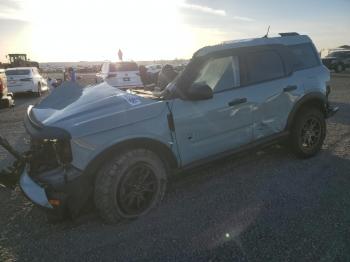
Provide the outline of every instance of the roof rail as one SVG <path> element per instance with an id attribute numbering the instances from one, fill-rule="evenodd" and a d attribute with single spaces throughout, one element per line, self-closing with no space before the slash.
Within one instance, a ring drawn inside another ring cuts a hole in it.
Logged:
<path id="1" fill-rule="evenodd" d="M 296 32 L 287 32 L 285 33 L 280 33 L 278 34 L 282 37 L 291 36 L 296 36 L 300 34 Z"/>

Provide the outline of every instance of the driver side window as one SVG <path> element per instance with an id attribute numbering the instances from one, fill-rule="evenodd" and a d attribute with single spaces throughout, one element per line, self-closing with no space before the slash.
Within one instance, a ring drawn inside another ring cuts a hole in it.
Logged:
<path id="1" fill-rule="evenodd" d="M 194 84 L 205 84 L 209 86 L 214 92 L 218 92 L 240 86 L 239 66 L 238 57 L 234 56 L 226 56 L 228 57 L 213 58 L 209 59 L 204 65 L 200 71 L 197 77 L 194 81 Z"/>

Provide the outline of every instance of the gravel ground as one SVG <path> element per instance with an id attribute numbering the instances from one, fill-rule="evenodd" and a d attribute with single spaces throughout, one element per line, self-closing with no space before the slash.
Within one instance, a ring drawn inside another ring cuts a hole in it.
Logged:
<path id="1" fill-rule="evenodd" d="M 258 152 L 220 161 L 199 170 L 181 174 L 172 181 L 165 199 L 159 207 L 148 215 L 137 220 L 113 226 L 105 224 L 94 214 L 79 221 L 69 221 L 54 225 L 48 224 L 41 210 L 29 203 L 18 190 L 12 191 L 0 187 L 0 261 L 68 261 L 94 261 L 98 260 L 119 261 L 149 260 L 154 261 L 350 261 L 350 93 L 350 77 L 345 75 L 336 75 L 332 80 L 333 89 L 330 100 L 342 108 L 337 115 L 328 120 L 328 134 L 322 151 L 314 158 L 307 160 L 299 160 L 282 147 L 276 146 Z M 20 151 L 26 148 L 26 137 L 22 123 L 23 114 L 27 105 L 34 102 L 33 98 L 23 97 L 18 99 L 16 108 L 12 110 L 5 109 L 0 112 L 0 133 L 9 139 Z M 5 152 L 0 149 L 0 168 L 9 162 Z"/>

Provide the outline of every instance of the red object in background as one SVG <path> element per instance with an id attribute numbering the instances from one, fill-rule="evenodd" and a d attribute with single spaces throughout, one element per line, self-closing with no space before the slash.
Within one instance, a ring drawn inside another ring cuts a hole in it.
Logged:
<path id="1" fill-rule="evenodd" d="M 118 54 L 119 60 L 121 60 L 122 62 L 123 58 L 123 54 L 121 50 L 119 48 Z"/>

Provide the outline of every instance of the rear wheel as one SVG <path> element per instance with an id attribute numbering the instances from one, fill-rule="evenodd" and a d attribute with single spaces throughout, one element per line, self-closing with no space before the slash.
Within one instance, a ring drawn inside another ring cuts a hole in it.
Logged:
<path id="1" fill-rule="evenodd" d="M 109 223 L 116 223 L 122 220 L 136 218 L 147 213 L 159 203 L 163 197 L 165 192 L 167 179 L 166 178 L 166 166 L 158 156 L 151 151 L 143 149 L 137 149 L 128 151 L 123 154 L 117 156 L 106 162 L 98 174 L 95 183 L 95 204 L 102 218 Z"/>
<path id="2" fill-rule="evenodd" d="M 298 157 L 305 158 L 311 157 L 315 155 L 321 148 L 326 134 L 326 125 L 323 113 L 319 109 L 313 108 L 305 108 L 299 112 L 292 128 L 291 132 L 291 136 L 290 143 L 292 148 L 294 152 Z"/>

